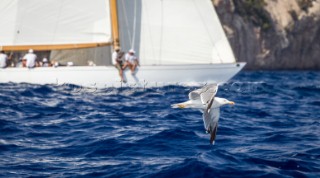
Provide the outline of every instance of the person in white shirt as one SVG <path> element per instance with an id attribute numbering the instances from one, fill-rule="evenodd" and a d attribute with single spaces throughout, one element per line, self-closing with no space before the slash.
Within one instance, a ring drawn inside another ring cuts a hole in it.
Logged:
<path id="1" fill-rule="evenodd" d="M 124 54 L 124 52 L 120 51 L 120 47 L 115 47 L 115 49 L 112 55 L 112 64 L 117 68 L 119 72 L 119 76 L 120 76 L 122 82 L 126 83 L 126 82 L 123 76 L 123 71 L 122 66 L 123 68 L 123 62 L 122 58 Z"/>
<path id="2" fill-rule="evenodd" d="M 6 68 L 7 67 L 7 63 L 8 57 L 5 53 L 4 51 L 0 51 L 0 68 Z"/>
<path id="3" fill-rule="evenodd" d="M 37 57 L 34 53 L 33 49 L 29 49 L 28 53 L 22 58 L 25 60 L 26 60 L 26 67 L 30 68 L 34 68 L 36 64 L 36 59 Z"/>
<path id="4" fill-rule="evenodd" d="M 139 65 L 139 61 L 137 57 L 135 56 L 135 52 L 132 48 L 131 50 L 130 48 L 129 53 L 126 54 L 125 59 L 126 62 L 122 69 L 124 70 L 127 67 L 129 67 L 131 71 L 132 74 L 135 74 L 135 70 L 138 65 Z"/>
<path id="5" fill-rule="evenodd" d="M 117 64 L 117 59 L 119 51 L 120 53 L 120 48 L 119 47 L 115 47 L 114 52 L 112 54 L 112 64 L 115 65 Z"/>

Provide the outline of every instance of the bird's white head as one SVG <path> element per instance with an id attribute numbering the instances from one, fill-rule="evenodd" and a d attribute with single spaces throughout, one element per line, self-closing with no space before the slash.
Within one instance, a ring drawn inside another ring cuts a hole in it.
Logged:
<path id="1" fill-rule="evenodd" d="M 227 100 L 228 99 L 215 97 L 215 101 L 221 106 L 228 104 L 233 105 L 235 104 L 235 102 Z"/>

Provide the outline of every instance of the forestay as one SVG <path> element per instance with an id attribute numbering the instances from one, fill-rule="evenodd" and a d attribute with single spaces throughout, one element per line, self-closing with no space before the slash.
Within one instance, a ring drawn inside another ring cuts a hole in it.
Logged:
<path id="1" fill-rule="evenodd" d="M 40 45 L 57 45 L 74 44 L 97 43 L 107 43 L 111 42 L 111 34 L 110 9 L 108 0 L 95 0 L 91 1 L 85 0 L 1 0 L 0 7 L 0 19 L 1 23 L 0 34 L 0 46 L 5 47 L 5 46 Z"/>
<path id="2" fill-rule="evenodd" d="M 118 0 L 120 35 L 120 40 L 122 48 L 126 50 L 133 48 L 137 51 L 141 64 L 147 65 L 176 64 L 232 63 L 236 61 L 231 48 L 218 17 L 212 4 L 211 0 Z"/>

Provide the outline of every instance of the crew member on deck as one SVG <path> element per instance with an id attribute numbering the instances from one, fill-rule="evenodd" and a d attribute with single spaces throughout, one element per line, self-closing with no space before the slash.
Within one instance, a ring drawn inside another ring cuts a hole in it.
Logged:
<path id="1" fill-rule="evenodd" d="M 7 54 L 5 54 L 5 52 L 1 50 L 0 53 L 0 68 L 6 68 L 7 67 L 7 63 L 9 59 L 11 59 L 12 56 L 10 54 L 10 57 L 7 56 Z"/>
<path id="2" fill-rule="evenodd" d="M 49 67 L 49 62 L 47 58 L 43 58 L 42 63 L 42 65 L 40 66 L 45 67 Z"/>
<path id="3" fill-rule="evenodd" d="M 36 63 L 36 59 L 37 57 L 34 53 L 33 49 L 29 49 L 28 53 L 22 58 L 25 60 L 26 60 L 26 67 L 30 68 L 34 68 Z"/>
<path id="4" fill-rule="evenodd" d="M 112 62 L 114 66 L 118 69 L 120 77 L 122 82 L 127 82 L 124 80 L 123 73 L 123 68 L 122 70 L 123 64 L 123 59 L 124 51 L 123 53 L 120 49 L 120 47 L 115 47 L 115 50 L 112 55 Z"/>
<path id="5" fill-rule="evenodd" d="M 130 48 L 129 53 L 126 54 L 125 59 L 126 62 L 122 69 L 124 70 L 127 66 L 130 68 L 132 75 L 134 75 L 135 74 L 135 70 L 138 65 L 139 65 L 139 61 L 137 57 L 135 56 L 135 52 L 132 48 L 131 50 Z"/>

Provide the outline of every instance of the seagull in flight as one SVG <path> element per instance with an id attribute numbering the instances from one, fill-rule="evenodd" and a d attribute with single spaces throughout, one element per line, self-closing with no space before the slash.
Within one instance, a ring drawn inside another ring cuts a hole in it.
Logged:
<path id="1" fill-rule="evenodd" d="M 215 97 L 216 94 L 218 90 L 218 85 L 216 84 L 211 84 L 203 87 L 199 89 L 193 91 L 189 93 L 189 100 L 185 102 L 171 105 L 173 109 L 174 108 L 180 108 L 182 109 L 187 108 L 198 109 L 203 113 L 202 118 L 203 116 L 204 127 L 206 132 L 210 134 L 210 144 L 214 144 L 216 137 L 217 130 L 220 113 L 220 107 L 227 104 L 234 105 L 235 103 L 224 98 Z"/>

